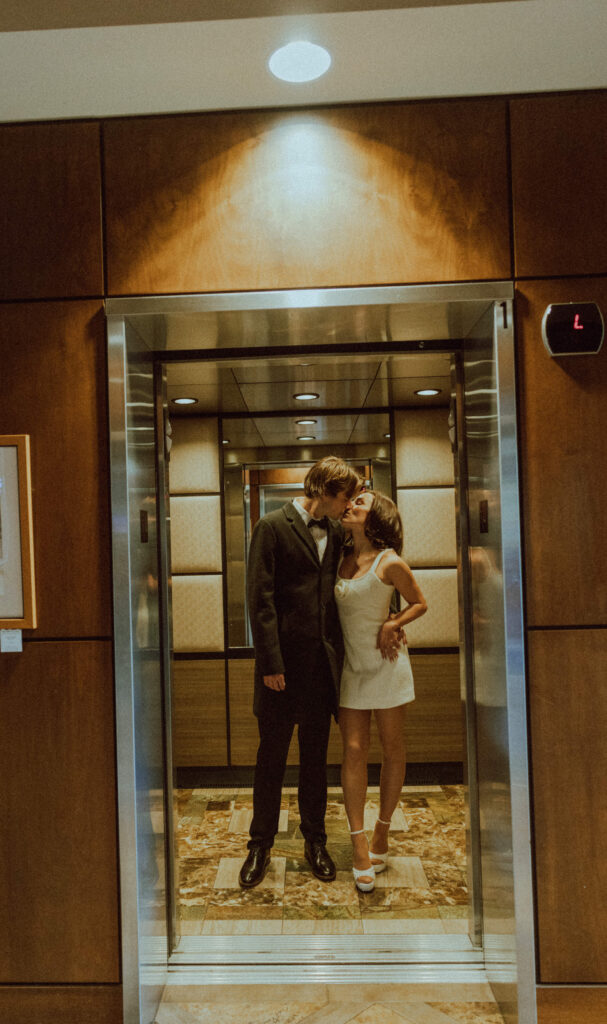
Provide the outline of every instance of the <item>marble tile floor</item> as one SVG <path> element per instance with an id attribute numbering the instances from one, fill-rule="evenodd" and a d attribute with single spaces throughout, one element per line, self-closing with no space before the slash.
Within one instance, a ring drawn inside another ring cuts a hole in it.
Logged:
<path id="1" fill-rule="evenodd" d="M 246 935 L 447 934 L 464 936 L 468 929 L 468 914 L 463 787 L 453 786 L 406 787 L 392 821 L 390 836 L 390 864 L 388 870 L 377 877 L 374 893 L 362 894 L 355 887 L 351 872 L 351 847 L 341 789 L 330 789 L 326 820 L 328 845 L 337 867 L 337 880 L 327 884 L 314 879 L 304 858 L 296 790 L 284 789 L 279 830 L 273 850 L 271 867 L 264 881 L 253 890 L 243 891 L 238 884 L 238 873 L 245 855 L 252 810 L 252 790 L 191 789 L 178 791 L 179 911 L 182 935 Z M 371 830 L 378 813 L 378 788 L 369 790 L 364 826 Z"/>
<path id="2" fill-rule="evenodd" d="M 196 995 L 178 987 L 163 1001 L 157 1013 L 156 1024 L 237 1024 L 358 1024 L 503 1024 L 503 1019 L 487 985 L 319 985 L 303 984 L 299 985 L 218 986 L 208 987 L 203 995 L 197 990 Z"/>

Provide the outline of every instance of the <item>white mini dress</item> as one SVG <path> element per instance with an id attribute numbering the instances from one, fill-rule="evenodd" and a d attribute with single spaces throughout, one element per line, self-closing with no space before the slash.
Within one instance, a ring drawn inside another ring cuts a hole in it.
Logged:
<path id="1" fill-rule="evenodd" d="M 375 571 L 387 550 L 381 550 L 365 575 L 352 579 L 342 579 L 338 565 L 335 595 L 345 646 L 345 657 L 340 690 L 340 706 L 356 709 L 380 709 L 396 707 L 414 700 L 414 683 L 408 652 L 405 646 L 400 646 L 397 659 L 393 661 L 383 659 L 376 645 L 377 635 L 382 624 L 388 617 L 394 588 L 379 579 Z"/>

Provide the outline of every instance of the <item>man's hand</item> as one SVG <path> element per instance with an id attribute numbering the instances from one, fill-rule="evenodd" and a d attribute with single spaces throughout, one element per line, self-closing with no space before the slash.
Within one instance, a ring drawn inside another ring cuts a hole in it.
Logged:
<path id="1" fill-rule="evenodd" d="M 263 679 L 264 685 L 273 690 L 278 691 L 284 690 L 286 685 L 285 682 L 284 674 L 280 673 L 281 674 L 264 675 Z"/>
<path id="2" fill-rule="evenodd" d="M 398 651 L 401 643 L 406 643 L 406 638 L 404 630 L 393 621 L 397 617 L 392 613 L 389 618 L 382 625 L 378 633 L 376 645 L 385 660 L 395 661 L 398 655 Z"/>

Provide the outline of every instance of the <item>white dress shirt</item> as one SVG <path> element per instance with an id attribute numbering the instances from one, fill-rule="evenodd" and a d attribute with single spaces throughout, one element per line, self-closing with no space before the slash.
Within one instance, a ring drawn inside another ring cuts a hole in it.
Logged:
<path id="1" fill-rule="evenodd" d="M 312 516 L 304 507 L 300 498 L 294 498 L 293 503 L 309 531 L 316 545 L 320 563 L 323 560 L 327 545 L 327 529 L 315 524 L 309 527 L 308 524 Z"/>

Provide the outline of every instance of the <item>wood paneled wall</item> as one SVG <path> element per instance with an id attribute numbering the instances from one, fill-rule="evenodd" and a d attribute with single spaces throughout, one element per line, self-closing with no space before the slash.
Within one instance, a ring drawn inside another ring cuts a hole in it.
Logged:
<path id="1" fill-rule="evenodd" d="M 538 1008 L 538 1024 L 598 1024 L 607 1021 L 607 987 L 580 987 L 552 988 L 540 987 L 537 994 Z"/>
<path id="2" fill-rule="evenodd" d="M 226 673 L 225 660 L 223 656 L 217 659 L 173 660 L 173 759 L 175 767 L 204 766 L 224 766 L 228 764 L 227 720 L 226 709 Z"/>
<path id="3" fill-rule="evenodd" d="M 605 93 L 580 93 L 566 96 L 531 97 L 513 100 L 510 105 L 512 141 L 512 176 L 515 225 L 515 272 L 517 277 L 542 277 L 607 273 L 607 200 L 605 188 L 605 176 L 607 169 L 607 98 Z"/>
<path id="4" fill-rule="evenodd" d="M 105 324 L 101 300 L 0 304 L 0 359 L 3 379 L 11 384 L 3 388 L 0 406 L 0 433 L 29 433 L 32 438 L 32 469 L 35 561 L 37 590 L 38 628 L 28 635 L 39 637 L 111 636 L 111 581 L 105 339 Z"/>
<path id="5" fill-rule="evenodd" d="M 597 356 L 551 359 L 541 340 L 541 321 L 546 306 L 552 302 L 597 301 L 607 315 L 607 281 L 606 272 L 607 93 L 533 97 L 510 101 L 515 258 L 517 275 L 516 316 L 529 694 L 531 731 L 539 980 L 547 984 L 607 982 L 604 922 L 605 915 L 607 818 L 603 781 L 605 767 L 603 678 L 607 647 L 607 604 L 605 519 L 607 447 L 607 347 Z M 538 993 L 540 1024 L 589 1024 L 605 1015 L 607 989 L 542 988 Z"/>
<path id="6" fill-rule="evenodd" d="M 424 654 L 411 656 L 417 699 L 407 708 L 406 731 L 407 760 L 414 763 L 435 762 L 463 762 L 463 726 L 460 690 L 459 658 L 457 654 Z M 231 659 L 229 663 L 229 678 L 231 757 L 233 765 L 254 765 L 258 743 L 258 730 L 252 711 L 253 679 L 253 661 L 248 659 Z M 329 764 L 342 764 L 342 745 L 338 726 L 333 722 L 329 741 L 328 760 Z M 373 723 L 369 756 L 370 763 L 381 763 L 381 750 L 376 729 Z M 299 760 L 296 737 L 290 749 L 288 763 L 297 764 Z"/>
<path id="7" fill-rule="evenodd" d="M 534 774 L 534 796 L 539 954 L 542 981 L 604 982 L 607 959 L 607 931 L 601 906 L 607 892 L 607 786 L 607 746 L 605 742 L 605 723 L 607 719 L 607 688 L 604 681 L 607 662 L 607 629 L 567 630 L 531 630 L 528 641 L 531 688 L 531 731 Z"/>
<path id="8" fill-rule="evenodd" d="M 120 1024 L 122 1017 L 115 765 L 107 412 L 101 216 L 100 124 L 96 123 L 0 126 L 0 433 L 28 433 L 31 437 L 38 629 L 26 632 L 23 654 L 0 654 L 0 762 L 2 773 L 0 871 L 3 894 L 1 917 L 0 1018 L 14 1024 L 89 1021 L 93 1024 Z"/>
<path id="9" fill-rule="evenodd" d="M 513 215 L 523 442 L 521 449 L 526 525 L 525 568 L 531 642 L 530 696 L 535 722 L 533 773 L 538 832 L 536 846 L 552 843 L 550 856 L 537 861 L 538 892 L 568 859 L 555 827 L 550 747 L 562 730 L 562 715 L 543 714 L 551 667 L 543 632 L 564 626 L 559 642 L 571 686 L 583 704 L 570 706 L 571 736 L 580 738 L 576 771 L 582 779 L 593 770 L 592 696 L 574 655 L 588 656 L 589 624 L 604 630 L 603 592 L 597 566 L 601 559 L 604 368 L 561 368 L 542 360 L 538 344 L 540 311 L 546 299 L 596 297 L 605 310 L 604 283 L 580 278 L 605 273 L 607 93 L 580 93 L 573 96 L 529 97 L 510 101 L 510 135 L 504 99 L 354 106 L 312 111 L 248 112 L 63 124 L 0 126 L 0 290 L 2 338 L 0 430 L 32 434 L 41 629 L 49 644 L 30 640 L 17 670 L 26 699 L 19 730 L 3 729 L 9 784 L 5 789 L 11 848 L 3 852 L 5 871 L 41 860 L 50 885 L 22 878 L 27 899 L 11 902 L 7 966 L 11 978 L 24 977 L 35 987 L 3 988 L 0 1004 L 14 1024 L 56 1018 L 119 1022 L 116 846 L 108 801 L 115 785 L 114 752 L 105 743 L 112 702 L 107 651 L 109 632 L 107 445 L 100 348 L 103 289 L 101 179 L 104 172 L 108 294 L 125 294 L 510 278 L 509 214 Z M 557 937 L 555 907 L 543 900 L 539 912 L 542 980 L 574 982 L 585 951 L 591 963 L 602 946 L 572 912 L 575 936 Z M 56 784 L 66 777 L 41 762 L 55 732 L 73 770 L 63 793 Z M 100 882 L 92 893 L 86 886 L 75 853 L 66 855 L 60 839 L 92 857 Z M 46 805 L 39 803 L 38 833 L 28 822 L 31 790 L 49 782 L 55 790 Z M 35 897 L 35 912 L 51 948 L 24 943 Z M 100 795 L 103 813 L 91 828 L 81 804 Z M 579 847 L 589 879 L 597 873 L 594 842 Z M 58 927 L 57 904 L 72 871 L 77 879 Z M 18 773 L 12 768 L 39 739 L 42 751 Z M 14 693 L 4 712 L 15 722 L 23 697 Z M 91 712 L 99 717 L 101 733 L 91 735 Z M 105 135 L 105 166 L 101 162 L 99 132 Z M 592 1011 L 566 1020 L 596 1020 Z M 595 822 L 598 795 L 587 812 Z M 3 685 L 9 662 L 0 656 Z M 86 978 L 87 988 L 64 986 Z M 512 192 L 508 193 L 510 144 Z M 86 1010 L 73 1009 L 86 996 Z"/>
<path id="10" fill-rule="evenodd" d="M 116 983 L 120 980 L 119 961 L 115 788 L 112 768 L 115 756 L 111 641 L 27 642 L 21 654 L 2 654 L 2 684 L 0 688 L 0 751 L 2 778 L 12 782 L 2 807 L 1 870 L 3 889 L 0 915 L 0 983 Z"/>
<path id="11" fill-rule="evenodd" d="M 597 355 L 551 359 L 542 341 L 540 328 L 544 310 L 552 302 L 597 301 L 607 318 L 607 278 L 573 279 L 518 282 L 516 296 L 521 429 L 527 620 L 530 627 L 598 625 L 607 622 L 607 539 L 604 528 L 607 486 L 607 346 Z"/>
<path id="12" fill-rule="evenodd" d="M 0 165 L 2 228 L 0 235 L 0 298 L 9 300 L 74 297 L 100 295 L 104 291 L 101 251 L 101 170 L 99 156 L 99 123 L 73 123 L 0 126 Z"/>
<path id="13" fill-rule="evenodd" d="M 0 1020 L 16 1024 L 120 1024 L 123 1018 L 121 990 L 119 986 L 90 985 L 86 986 L 47 986 L 0 986 Z"/>
<path id="14" fill-rule="evenodd" d="M 440 103 L 369 105 L 307 111 L 228 113 L 108 122 L 104 131 L 109 294 L 168 293 L 466 280 L 510 277 L 505 101 L 479 101 Z"/>

